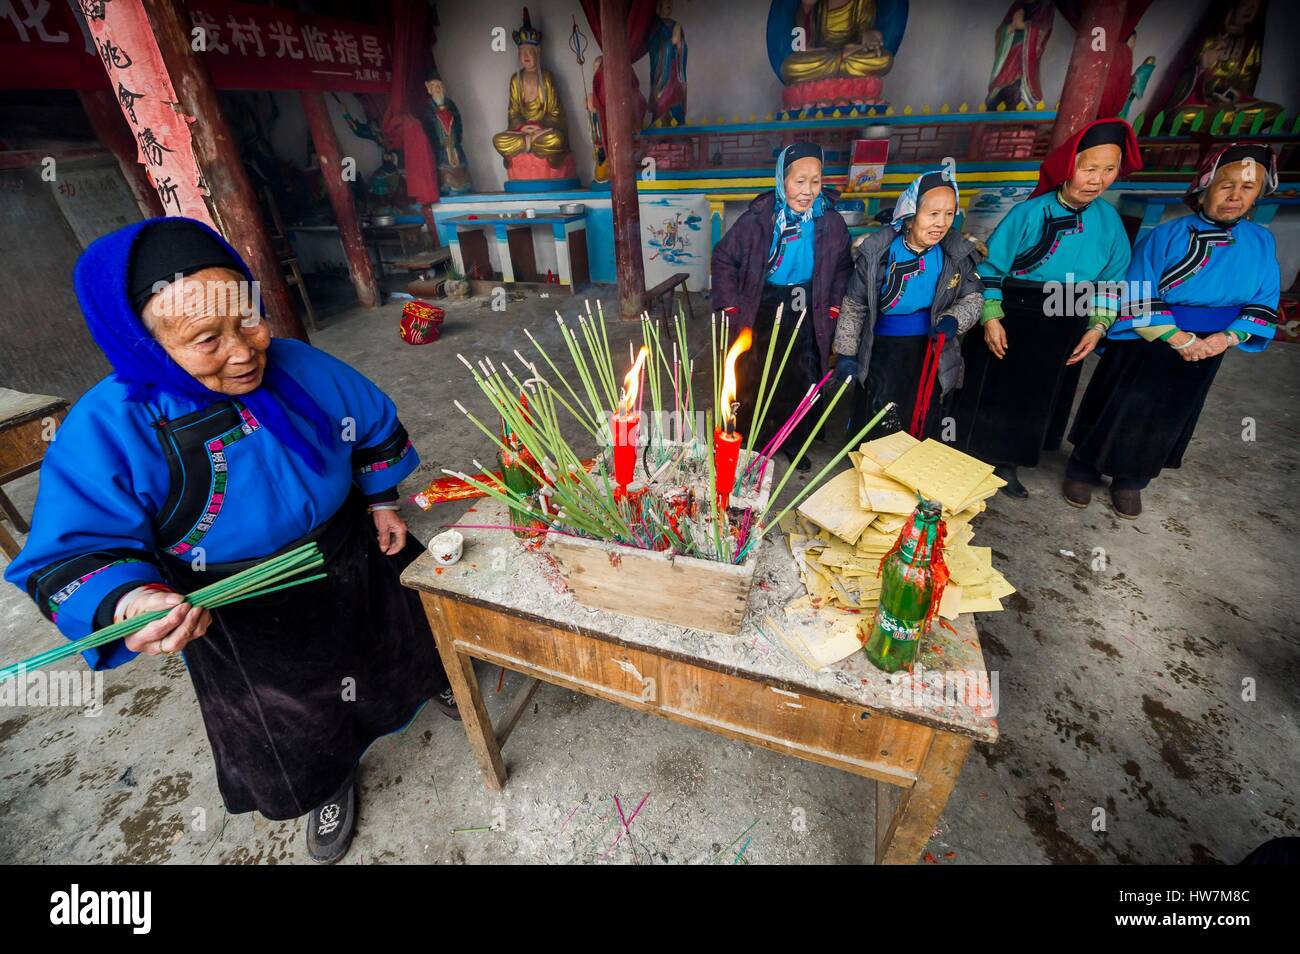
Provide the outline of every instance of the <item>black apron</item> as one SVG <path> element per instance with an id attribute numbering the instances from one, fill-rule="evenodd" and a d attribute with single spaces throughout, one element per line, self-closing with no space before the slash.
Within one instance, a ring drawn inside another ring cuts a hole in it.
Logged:
<path id="1" fill-rule="evenodd" d="M 394 558 L 383 554 L 364 504 L 355 490 L 338 512 L 308 535 L 282 548 L 281 553 L 314 539 L 325 557 L 327 578 L 214 610 L 210 629 L 183 650 L 214 755 L 218 787 L 231 814 L 256 810 L 274 821 L 305 815 L 335 793 L 372 742 L 409 724 L 425 701 L 447 684 L 419 597 L 399 584 L 400 572 L 423 550 L 412 538 Z M 203 509 L 194 510 L 198 496 L 186 501 L 180 488 L 207 484 L 209 465 L 203 442 L 238 425 L 219 412 L 206 428 L 173 429 L 212 413 L 212 409 L 158 425 L 172 480 L 173 497 L 160 512 L 170 514 L 157 539 L 177 540 L 174 527 L 191 527 Z M 195 570 L 189 561 L 163 553 L 162 564 L 169 581 L 179 592 L 191 592 L 270 557 Z"/>
<path id="2" fill-rule="evenodd" d="M 1131 481 L 1152 480 L 1164 468 L 1179 468 L 1224 354 L 1191 363 L 1165 343 L 1135 339 L 1106 341 L 1104 352 L 1084 394 L 1070 434 L 1074 458 L 1105 475 Z"/>
<path id="3" fill-rule="evenodd" d="M 973 329 L 964 342 L 965 380 L 955 404 L 956 448 L 994 465 L 1037 466 L 1070 367 L 1065 364 L 1089 323 L 1086 315 L 1047 316 L 1044 307 L 1048 295 L 1041 283 L 1007 279 L 1003 283 L 1003 324 L 1007 339 L 1006 355 L 1000 360 L 989 350 L 979 329 Z"/>
<path id="4" fill-rule="evenodd" d="M 802 288 L 804 305 L 810 310 L 804 319 L 766 413 L 762 430 L 753 445 L 756 452 L 761 450 L 793 413 L 811 386 L 817 383 L 821 364 L 811 311 L 811 292 L 809 286 L 787 286 L 765 285 L 755 320 L 752 347 L 737 360 L 738 396 L 737 427 L 741 434 L 748 435 L 752 423 L 760 378 L 773 332 L 777 306 L 783 304 L 780 336 L 776 344 L 769 373 L 768 390 L 772 389 L 772 378 L 776 373 L 800 311 L 792 306 L 796 288 Z M 798 425 L 784 440 L 781 447 L 794 454 L 803 446 L 831 396 L 824 394 Z"/>
<path id="5" fill-rule="evenodd" d="M 896 409 L 883 417 L 880 422 L 865 438 L 871 440 L 902 430 L 909 430 L 916 406 L 918 391 L 931 339 L 926 335 L 876 336 L 873 341 L 871 358 L 864 386 L 856 390 L 854 410 L 849 427 L 849 434 L 855 434 L 877 413 L 890 402 L 896 403 Z M 921 438 L 941 438 L 944 418 L 951 403 L 951 395 L 945 396 L 936 382 L 930 392 Z"/>

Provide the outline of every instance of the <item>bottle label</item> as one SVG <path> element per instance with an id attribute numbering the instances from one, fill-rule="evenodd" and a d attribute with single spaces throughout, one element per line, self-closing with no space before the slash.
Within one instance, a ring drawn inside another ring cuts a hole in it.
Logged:
<path id="1" fill-rule="evenodd" d="M 913 641 L 919 638 L 922 625 L 922 621 L 905 621 L 894 616 L 882 607 L 880 607 L 877 622 L 881 629 L 896 641 Z"/>

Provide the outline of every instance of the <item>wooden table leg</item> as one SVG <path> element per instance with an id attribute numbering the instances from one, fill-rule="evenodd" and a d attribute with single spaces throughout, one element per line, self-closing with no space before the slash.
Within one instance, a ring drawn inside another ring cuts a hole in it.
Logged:
<path id="1" fill-rule="evenodd" d="M 26 533 L 30 532 L 30 527 L 26 520 L 3 491 L 4 490 L 0 490 L 0 508 L 6 514 L 16 530 L 20 533 Z"/>
<path id="2" fill-rule="evenodd" d="M 4 524 L 0 522 L 0 550 L 11 560 L 15 559 L 21 551 L 21 548 Z"/>
<path id="3" fill-rule="evenodd" d="M 915 864 L 928 842 L 952 791 L 972 745 L 972 740 L 968 737 L 937 730 L 913 786 L 904 790 L 887 828 L 882 828 L 881 792 L 877 789 L 877 846 L 875 860 L 877 864 Z"/>
<path id="4" fill-rule="evenodd" d="M 420 593 L 449 681 L 452 688 L 471 749 L 481 771 L 487 788 L 496 791 L 503 790 L 507 776 L 499 744 L 484 704 L 479 684 L 474 671 L 472 658 L 456 651 L 454 641 L 458 628 L 456 620 L 456 602 L 425 593 Z"/>

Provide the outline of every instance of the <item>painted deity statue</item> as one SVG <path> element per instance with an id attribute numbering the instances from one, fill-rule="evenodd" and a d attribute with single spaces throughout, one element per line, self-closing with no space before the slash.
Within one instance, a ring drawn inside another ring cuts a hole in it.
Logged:
<path id="1" fill-rule="evenodd" d="M 1010 110 L 1022 104 L 1030 110 L 1043 100 L 1040 72 L 1042 55 L 1053 28 L 1054 10 L 1052 0 L 1015 0 L 995 32 L 995 57 L 985 104 L 987 110 L 996 110 L 1000 105 Z"/>
<path id="2" fill-rule="evenodd" d="M 430 98 L 425 117 L 425 124 L 432 142 L 436 143 L 437 151 L 436 159 L 440 191 L 445 194 L 460 195 L 472 191 L 472 184 L 463 147 L 463 126 L 460 113 L 455 103 L 446 96 L 445 84 L 436 71 L 430 71 L 426 76 L 425 88 Z"/>
<path id="3" fill-rule="evenodd" d="M 541 68 L 542 32 L 531 25 L 528 9 L 524 7 L 522 27 L 511 34 L 518 48 L 520 69 L 511 77 L 509 88 L 508 129 L 493 136 L 493 147 L 503 156 L 510 179 L 544 179 L 567 178 L 574 176 L 575 163 L 568 145 L 565 114 L 551 73 Z"/>
<path id="4" fill-rule="evenodd" d="M 1268 123 L 1283 109 L 1279 104 L 1259 100 L 1253 96 L 1261 70 L 1267 0 L 1222 0 L 1209 8 L 1194 35 L 1192 54 L 1179 73 L 1176 87 L 1165 108 L 1166 113 L 1181 115 L 1186 124 L 1203 115 L 1207 123 L 1221 111 L 1225 111 L 1224 122 L 1231 122 L 1238 113 L 1245 113 L 1250 120 L 1262 113 Z"/>
<path id="5" fill-rule="evenodd" d="M 680 24 L 672 18 L 673 0 L 659 0 L 647 39 L 647 45 L 650 58 L 651 95 L 649 104 L 652 116 L 651 122 L 653 126 L 681 125 L 685 123 L 687 87 L 686 71 L 687 47 L 683 30 Z"/>
<path id="6" fill-rule="evenodd" d="M 787 107 L 845 105 L 878 102 L 882 86 L 881 78 L 893 66 L 893 54 L 886 48 L 883 35 L 876 27 L 877 7 L 875 0 L 800 0 L 791 27 L 803 29 L 804 49 L 797 49 L 785 56 L 780 67 L 780 76 L 787 88 L 783 98 Z"/>

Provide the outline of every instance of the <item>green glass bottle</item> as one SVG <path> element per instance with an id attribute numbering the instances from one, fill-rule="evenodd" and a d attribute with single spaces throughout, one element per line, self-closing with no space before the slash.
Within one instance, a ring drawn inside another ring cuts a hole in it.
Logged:
<path id="1" fill-rule="evenodd" d="M 932 602 L 940 596 L 942 586 L 937 587 L 933 563 L 938 555 L 935 548 L 941 544 L 940 503 L 922 500 L 901 532 L 899 542 L 885 559 L 882 571 L 881 595 L 865 647 L 866 656 L 878 668 L 891 673 L 910 666 L 917 655 L 920 640 L 928 629 Z"/>

